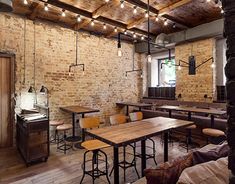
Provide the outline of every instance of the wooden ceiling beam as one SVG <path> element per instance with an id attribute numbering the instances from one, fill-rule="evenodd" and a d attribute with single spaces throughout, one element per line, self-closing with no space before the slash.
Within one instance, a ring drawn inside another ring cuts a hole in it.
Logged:
<path id="1" fill-rule="evenodd" d="M 120 0 L 113 0 L 109 2 L 108 2 L 101 6 L 92 13 L 92 17 L 95 19 L 102 15 L 104 13 L 113 8 L 114 8 L 120 4 Z"/>
<path id="2" fill-rule="evenodd" d="M 179 26 L 183 28 L 188 28 L 193 26 L 189 26 L 184 23 L 185 22 L 179 21 L 175 18 L 171 18 L 173 17 L 166 15 L 168 14 L 164 14 L 164 15 L 161 16 L 165 18 L 166 18 L 171 21 L 175 23 Z M 147 4 L 139 0 L 124 0 L 127 2 L 134 5 L 144 9 L 147 10 Z M 158 15 L 159 14 L 159 10 L 158 10 L 155 8 L 151 6 L 150 5 L 150 9 L 149 7 L 151 13 Z M 178 6 L 181 4 L 177 4 Z M 185 1 L 187 0 L 182 0 Z"/>
<path id="3" fill-rule="evenodd" d="M 35 18 L 36 18 L 38 13 L 41 9 L 41 7 L 39 3 L 35 2 L 33 2 L 30 6 L 29 10 L 30 9 L 33 11 L 31 13 L 26 16 L 31 20 L 35 20 Z"/>
<path id="4" fill-rule="evenodd" d="M 93 19 L 92 15 L 93 14 L 85 10 L 83 10 L 72 5 L 56 0 L 48 0 L 47 3 L 49 4 L 57 7 L 71 12 L 86 17 L 90 19 Z M 127 29 L 127 25 L 117 21 L 101 16 L 100 16 L 94 20 L 96 20 L 110 25 L 111 25 L 115 27 L 118 27 L 123 29 Z M 133 28 L 130 30 L 139 34 L 147 35 L 148 34 L 147 31 L 141 30 L 142 29 Z M 157 35 L 152 33 L 149 35 L 154 37 Z M 44 0 L 40 0 L 38 1 L 44 2 Z"/>
<path id="5" fill-rule="evenodd" d="M 168 13 L 173 10 L 182 6 L 191 2 L 193 0 L 182 0 L 175 3 L 171 4 L 170 5 L 159 10 L 159 15 L 161 16 Z"/>
<path id="6" fill-rule="evenodd" d="M 81 29 L 87 26 L 91 21 L 88 19 L 84 19 L 83 21 L 75 24 L 74 26 L 74 30 L 77 31 L 80 29 Z"/>
<path id="7" fill-rule="evenodd" d="M 141 18 L 136 20 L 127 25 L 127 29 L 131 29 L 140 24 L 141 24 L 146 21 L 146 18 L 144 17 Z"/>
<path id="8" fill-rule="evenodd" d="M 116 33 L 114 30 L 110 32 L 105 36 L 108 38 L 110 38 L 116 35 L 120 32 L 123 32 L 123 30 L 119 28 L 118 27 Z"/>

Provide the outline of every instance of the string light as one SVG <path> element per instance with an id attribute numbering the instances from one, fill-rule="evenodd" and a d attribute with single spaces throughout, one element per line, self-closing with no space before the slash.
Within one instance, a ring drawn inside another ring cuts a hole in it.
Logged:
<path id="1" fill-rule="evenodd" d="M 215 64 L 214 61 L 211 65 L 211 68 L 215 68 Z"/>
<path id="2" fill-rule="evenodd" d="M 133 13 L 136 14 L 137 12 L 137 6 L 134 6 L 134 8 Z"/>
<path id="3" fill-rule="evenodd" d="M 210 2 L 212 0 L 207 0 L 207 2 Z"/>
<path id="4" fill-rule="evenodd" d="M 174 22 L 173 24 L 173 28 L 176 28 L 176 24 Z"/>
<path id="5" fill-rule="evenodd" d="M 179 64 L 178 69 L 179 70 L 181 70 L 181 66 Z"/>
<path id="6" fill-rule="evenodd" d="M 133 38 L 136 38 L 137 37 L 135 32 L 134 34 L 133 32 Z"/>
<path id="7" fill-rule="evenodd" d="M 127 31 L 125 29 L 124 34 L 127 35 Z"/>
<path id="8" fill-rule="evenodd" d="M 144 40 L 144 36 L 143 37 L 142 35 L 141 40 Z"/>
<path id="9" fill-rule="evenodd" d="M 91 20 L 91 26 L 94 26 L 94 20 Z"/>
<path id="10" fill-rule="evenodd" d="M 77 22 L 81 22 L 81 16 L 79 14 L 77 17 Z"/>
<path id="11" fill-rule="evenodd" d="M 61 13 L 62 17 L 64 17 L 66 16 L 64 8 L 62 11 L 62 15 Z"/>
<path id="12" fill-rule="evenodd" d="M 221 10 L 221 14 L 224 14 L 224 10 L 222 8 Z"/>
<path id="13" fill-rule="evenodd" d="M 158 22 L 159 21 L 159 17 L 157 16 L 156 15 L 155 21 Z"/>
<path id="14" fill-rule="evenodd" d="M 44 5 L 44 10 L 46 11 L 50 10 L 48 8 L 48 4 L 46 2 Z"/>
<path id="15" fill-rule="evenodd" d="M 107 27 L 105 23 L 103 26 L 103 30 L 104 28 L 106 31 Z"/>
<path id="16" fill-rule="evenodd" d="M 148 18 L 149 14 L 148 16 L 148 11 L 145 11 L 145 18 Z"/>
<path id="17" fill-rule="evenodd" d="M 117 32 L 117 27 L 115 27 L 114 30 L 114 32 Z"/>
<path id="18" fill-rule="evenodd" d="M 28 1 L 26 0 L 23 1 L 24 5 L 28 5 Z"/>
<path id="19" fill-rule="evenodd" d="M 105 2 L 109 2 L 109 0 L 105 0 Z"/>
<path id="20" fill-rule="evenodd" d="M 124 8 L 124 1 L 122 0 L 120 1 L 121 3 L 120 7 L 123 8 Z"/>

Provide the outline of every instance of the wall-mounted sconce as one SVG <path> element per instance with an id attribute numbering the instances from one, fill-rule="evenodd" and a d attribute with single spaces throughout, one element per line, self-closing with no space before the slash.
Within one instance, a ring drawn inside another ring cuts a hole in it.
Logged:
<path id="1" fill-rule="evenodd" d="M 84 75 L 85 67 L 85 65 L 83 64 L 78 64 L 78 32 L 76 32 L 76 59 L 75 64 L 71 64 L 69 67 L 69 76 L 70 76 L 72 72 L 71 68 L 74 67 L 82 66 L 83 75 Z"/>
<path id="2" fill-rule="evenodd" d="M 35 97 L 35 104 L 37 104 L 37 98 L 36 89 L 32 86 L 30 86 L 29 90 L 28 88 L 28 93 L 34 93 Z"/>
<path id="3" fill-rule="evenodd" d="M 178 94 L 178 99 L 181 99 L 182 98 L 182 94 L 180 94 L 182 93 Z"/>
<path id="4" fill-rule="evenodd" d="M 117 53 L 119 58 L 120 57 L 122 56 L 121 45 L 121 33 L 118 33 L 118 45 L 117 43 L 118 51 Z"/>
<path id="5" fill-rule="evenodd" d="M 43 86 L 42 86 L 40 90 L 41 95 L 42 94 L 46 94 L 47 96 L 47 100 L 46 105 L 48 108 L 49 104 L 49 91 L 47 87 Z"/>

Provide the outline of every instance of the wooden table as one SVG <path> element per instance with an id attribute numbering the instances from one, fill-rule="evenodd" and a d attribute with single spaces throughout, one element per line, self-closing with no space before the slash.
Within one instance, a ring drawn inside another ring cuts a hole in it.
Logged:
<path id="1" fill-rule="evenodd" d="M 168 161 L 168 131 L 175 128 L 183 127 L 188 126 L 193 124 L 193 122 L 162 117 L 158 117 L 154 118 L 146 119 L 139 121 L 108 127 L 101 128 L 92 130 L 87 130 L 86 133 L 91 136 L 95 138 L 113 146 L 114 158 L 114 183 L 117 184 L 119 183 L 119 165 L 118 167 L 119 160 L 118 155 L 119 157 L 118 151 L 119 147 L 127 145 L 134 142 L 141 141 L 141 148 L 142 160 L 141 158 L 142 177 L 144 174 L 143 172 L 146 167 L 146 145 L 145 141 L 146 139 L 157 135 L 162 132 L 164 132 L 164 162 Z"/>
<path id="2" fill-rule="evenodd" d="M 172 111 L 179 111 L 188 112 L 188 120 L 191 121 L 191 115 L 192 111 L 194 113 L 199 113 L 210 114 L 211 116 L 211 126 L 213 129 L 214 125 L 214 116 L 217 115 L 222 115 L 226 114 L 226 111 L 224 111 L 213 109 L 208 109 L 193 107 L 174 106 L 170 106 L 167 105 L 163 106 L 157 106 L 156 109 L 159 109 L 168 110 L 170 119 L 172 116 Z"/>
<path id="3" fill-rule="evenodd" d="M 84 118 L 86 113 L 90 113 L 99 112 L 99 110 L 85 107 L 80 106 L 76 106 L 76 105 L 74 106 L 60 107 L 61 110 L 69 113 L 72 113 L 72 121 L 73 125 L 72 136 L 67 138 L 66 140 L 70 142 L 77 142 L 81 140 L 82 140 L 83 143 L 84 139 L 84 135 L 82 132 L 82 137 L 78 136 L 75 135 L 75 128 L 76 118 L 76 114 L 81 114 L 82 116 L 82 118 Z M 76 147 L 82 148 L 78 145 Z"/>
<path id="4" fill-rule="evenodd" d="M 147 107 L 152 107 L 152 104 L 140 103 L 125 102 L 119 102 L 115 104 L 118 106 L 126 106 L 126 114 L 128 117 L 129 113 L 129 106 L 138 107 L 140 112 L 142 108 Z"/>

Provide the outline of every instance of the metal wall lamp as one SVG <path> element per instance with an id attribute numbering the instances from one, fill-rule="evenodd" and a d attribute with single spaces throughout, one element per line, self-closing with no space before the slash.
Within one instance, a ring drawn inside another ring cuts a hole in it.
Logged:
<path id="1" fill-rule="evenodd" d="M 35 95 L 35 102 L 37 105 L 37 96 L 35 87 L 31 86 L 30 87 L 28 90 L 28 93 L 34 93 Z"/>
<path id="2" fill-rule="evenodd" d="M 140 72 L 141 76 L 142 79 L 143 77 L 143 71 L 144 70 L 140 69 L 133 70 L 135 69 L 128 71 L 126 71 L 126 75 L 125 75 L 127 79 L 127 77 L 128 73 L 135 72 Z"/>
<path id="3" fill-rule="evenodd" d="M 49 104 L 49 91 L 47 87 L 43 86 L 42 86 L 40 90 L 40 93 L 45 94 L 47 94 L 47 100 L 46 105 L 48 108 Z"/>

